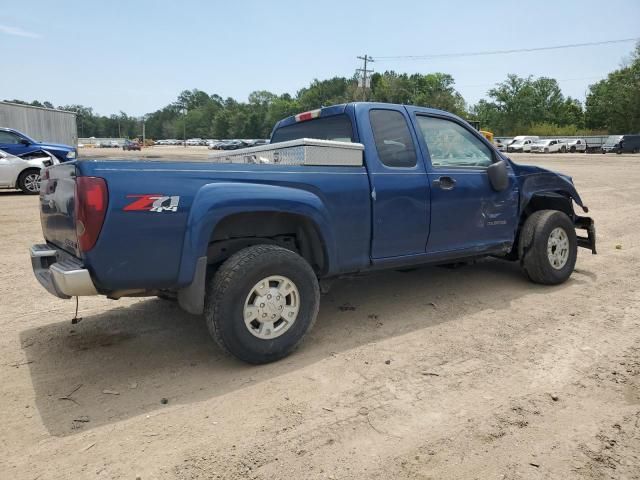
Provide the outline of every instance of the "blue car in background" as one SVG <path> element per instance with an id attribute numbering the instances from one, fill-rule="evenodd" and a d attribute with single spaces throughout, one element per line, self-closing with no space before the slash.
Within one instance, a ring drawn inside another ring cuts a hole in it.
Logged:
<path id="1" fill-rule="evenodd" d="M 11 128 L 0 128 L 0 149 L 10 154 L 21 157 L 30 153 L 45 150 L 57 157 L 60 162 L 63 162 L 76 159 L 77 155 L 77 150 L 74 146 L 44 142 L 37 142 L 23 133 Z"/>

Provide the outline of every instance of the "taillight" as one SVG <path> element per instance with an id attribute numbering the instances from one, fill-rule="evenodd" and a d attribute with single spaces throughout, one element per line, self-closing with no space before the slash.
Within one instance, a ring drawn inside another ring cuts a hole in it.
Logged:
<path id="1" fill-rule="evenodd" d="M 106 212 L 108 203 L 108 192 L 106 183 L 103 178 L 81 176 L 76 178 L 75 210 L 76 230 L 78 241 L 81 251 L 86 252 L 93 248 L 97 240 L 102 227 Z"/>

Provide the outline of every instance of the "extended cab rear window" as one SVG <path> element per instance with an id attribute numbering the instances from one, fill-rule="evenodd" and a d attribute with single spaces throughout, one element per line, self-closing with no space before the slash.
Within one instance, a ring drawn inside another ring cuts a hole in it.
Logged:
<path id="1" fill-rule="evenodd" d="M 342 114 L 300 122 L 279 128 L 274 132 L 271 139 L 271 143 L 275 143 L 305 138 L 350 142 L 354 141 L 352 124 L 350 119 L 346 114 Z"/>

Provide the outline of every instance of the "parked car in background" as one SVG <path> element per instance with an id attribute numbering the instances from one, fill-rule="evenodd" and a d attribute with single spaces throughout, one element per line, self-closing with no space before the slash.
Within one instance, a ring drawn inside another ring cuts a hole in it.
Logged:
<path id="1" fill-rule="evenodd" d="M 13 155 L 0 149 L 0 188 L 16 188 L 22 190 L 24 193 L 34 195 L 39 193 L 41 176 L 41 169 L 49 166 L 56 165 L 60 163 L 58 158 L 52 154 L 42 150 L 32 152 L 25 154 L 26 158 Z"/>
<path id="2" fill-rule="evenodd" d="M 502 139 L 496 138 L 493 143 L 498 150 L 502 152 L 506 150 L 507 144 L 507 142 Z"/>
<path id="3" fill-rule="evenodd" d="M 587 143 L 585 139 L 572 139 L 567 142 L 567 150 L 572 153 L 579 152 L 586 152 L 587 150 Z"/>
<path id="4" fill-rule="evenodd" d="M 613 135 L 608 137 L 602 147 L 602 154 L 612 152 L 619 154 L 624 153 L 640 153 L 640 135 Z"/>
<path id="5" fill-rule="evenodd" d="M 0 150 L 19 157 L 30 153 L 39 152 L 44 150 L 52 154 L 61 162 L 77 159 L 77 148 L 67 145 L 43 142 L 37 142 L 23 133 L 11 128 L 0 128 Z"/>
<path id="6" fill-rule="evenodd" d="M 125 142 L 121 148 L 125 151 L 140 151 L 141 149 L 141 145 L 136 141 L 125 141 Z"/>
<path id="7" fill-rule="evenodd" d="M 533 142 L 530 146 L 530 151 L 533 153 L 558 153 L 556 152 L 565 153 L 567 150 L 567 145 L 565 141 L 560 139 L 543 139 Z"/>
<path id="8" fill-rule="evenodd" d="M 540 138 L 537 136 L 515 136 L 507 146 L 507 152 L 519 152 L 530 151 L 530 145 L 535 141 Z"/>

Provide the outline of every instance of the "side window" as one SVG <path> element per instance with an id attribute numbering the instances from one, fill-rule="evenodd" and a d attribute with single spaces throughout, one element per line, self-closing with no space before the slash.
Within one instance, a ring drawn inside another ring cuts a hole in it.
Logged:
<path id="1" fill-rule="evenodd" d="M 19 142 L 19 138 L 15 135 L 9 132 L 1 131 L 0 132 L 0 144 L 18 144 Z"/>
<path id="2" fill-rule="evenodd" d="M 406 121 L 404 117 L 400 112 L 391 110 L 376 109 L 370 111 L 369 116 L 373 132 L 377 152 L 381 162 L 388 167 L 401 167 L 408 168 L 413 167 L 417 164 L 417 159 L 413 141 Z"/>
<path id="3" fill-rule="evenodd" d="M 417 116 L 417 122 L 428 148 L 432 165 L 436 167 L 448 166 L 459 167 L 487 167 L 492 164 L 493 155 L 490 149 L 468 130 L 455 122 L 446 119 L 424 116 Z"/>

